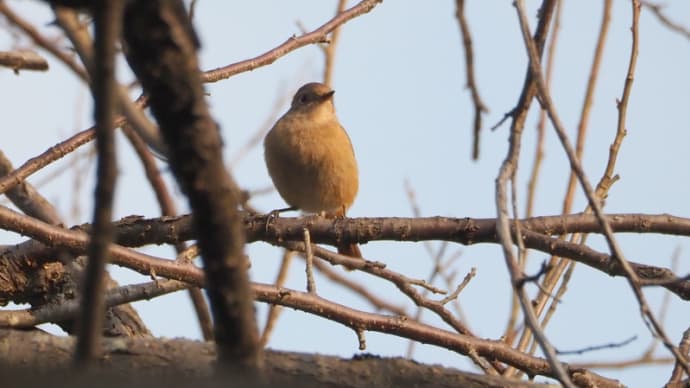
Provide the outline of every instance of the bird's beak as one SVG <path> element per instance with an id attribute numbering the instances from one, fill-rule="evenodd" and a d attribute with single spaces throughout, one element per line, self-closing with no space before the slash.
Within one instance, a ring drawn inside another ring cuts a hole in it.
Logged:
<path id="1" fill-rule="evenodd" d="M 326 100 L 331 99 L 335 92 L 336 91 L 332 90 L 322 95 L 321 99 L 325 101 Z"/>

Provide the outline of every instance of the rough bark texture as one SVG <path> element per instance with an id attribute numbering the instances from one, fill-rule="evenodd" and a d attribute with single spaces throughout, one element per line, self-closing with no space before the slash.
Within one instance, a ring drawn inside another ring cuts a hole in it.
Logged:
<path id="1" fill-rule="evenodd" d="M 98 363 L 103 369 L 84 375 L 75 375 L 69 367 L 71 350 L 75 340 L 70 337 L 57 337 L 38 331 L 24 331 L 0 329 L 0 374 L 3 378 L 3 386 L 100 387 L 193 387 L 262 386 L 300 387 L 449 387 L 480 388 L 514 387 L 521 388 L 546 386 L 528 382 L 462 372 L 454 369 L 425 365 L 399 358 L 380 358 L 369 354 L 349 359 L 320 355 L 267 351 L 263 374 L 260 381 L 246 381 L 243 376 L 212 375 L 215 347 L 210 343 L 206 343 L 179 339 L 120 339 L 106 340 L 104 344 L 105 353 Z"/>
<path id="2" fill-rule="evenodd" d="M 206 103 L 196 56 L 198 42 L 181 1 L 150 0 L 127 3 L 124 20 L 124 35 L 127 59 L 149 97 L 151 109 L 159 124 L 169 153 L 168 157 L 172 171 L 189 200 L 194 216 L 193 226 L 196 231 L 203 262 L 208 294 L 215 322 L 215 338 L 220 351 L 220 359 L 238 368 L 257 366 L 259 362 L 258 337 L 247 273 L 248 263 L 243 253 L 244 233 L 237 209 L 239 202 L 239 190 L 225 168 L 222 158 L 222 144 L 217 126 L 211 117 Z"/>
<path id="3" fill-rule="evenodd" d="M 27 303 L 36 308 L 47 305 L 56 306 L 67 300 L 72 300 L 79 297 L 81 280 L 83 273 L 83 263 L 74 256 L 64 250 L 56 249 L 51 254 L 52 258 L 51 262 L 44 262 L 27 252 L 18 258 L 8 258 L 0 253 L 0 306 L 10 301 L 17 303 Z M 29 182 L 22 182 L 6 192 L 6 196 L 24 213 L 52 225 L 61 226 L 62 222 L 55 208 Z M 103 336 L 151 336 L 149 332 L 134 309 L 129 305 L 120 305 L 107 310 L 103 326 Z M 0 150 L 0 176 L 5 176 L 15 169 L 10 161 Z M 64 330 L 72 334 L 74 328 L 73 321 L 56 323 Z M 107 288 L 118 287 L 117 283 L 106 274 Z"/>

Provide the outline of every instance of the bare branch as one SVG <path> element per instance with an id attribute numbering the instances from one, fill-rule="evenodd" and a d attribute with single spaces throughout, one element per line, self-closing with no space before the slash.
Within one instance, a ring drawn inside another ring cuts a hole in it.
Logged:
<path id="1" fill-rule="evenodd" d="M 561 350 L 557 350 L 559 355 L 565 355 L 582 354 L 594 351 L 606 349 L 618 348 L 623 347 L 633 342 L 637 339 L 637 336 L 633 336 L 622 341 L 609 343 L 605 344 L 590 346 L 585 348 L 565 351 Z"/>
<path id="2" fill-rule="evenodd" d="M 21 70 L 47 71 L 49 67 L 47 61 L 37 53 L 33 51 L 24 50 L 20 51 L 0 51 L 0 66 L 3 66 L 11 68 L 17 73 Z"/>
<path id="3" fill-rule="evenodd" d="M 324 48 L 325 59 L 324 70 L 323 83 L 329 86 L 332 86 L 333 71 L 335 64 L 335 54 L 341 31 L 340 25 L 332 31 L 330 41 Z M 347 4 L 347 0 L 339 0 L 336 9 L 336 16 L 343 13 Z"/>
<path id="4" fill-rule="evenodd" d="M 358 16 L 369 12 L 383 0 L 363 0 L 358 4 L 339 14 L 315 30 L 297 37 L 290 37 L 282 44 L 256 57 L 248 59 L 229 65 L 208 71 L 203 74 L 203 80 L 206 82 L 216 82 L 240 73 L 253 70 L 260 67 L 268 65 L 272 63 L 279 58 L 294 50 L 310 44 L 321 43 L 327 39 L 327 35 L 339 26 Z"/>
<path id="5" fill-rule="evenodd" d="M 91 364 L 101 353 L 100 337 L 105 313 L 104 294 L 106 289 L 105 278 L 105 267 L 107 259 L 108 247 L 112 240 L 113 230 L 112 221 L 112 207 L 117 174 L 116 167 L 115 140 L 112 125 L 115 114 L 116 93 L 115 70 L 116 41 L 119 38 L 124 1 L 105 1 L 94 6 L 95 33 L 94 56 L 92 71 L 92 86 L 95 109 L 97 161 L 97 177 L 94 202 L 93 225 L 88 251 L 88 260 L 86 266 L 80 314 L 77 326 L 79 330 L 74 356 L 77 364 Z"/>
<path id="6" fill-rule="evenodd" d="M 456 0 L 456 15 L 460 28 L 465 55 L 466 81 L 466 86 L 470 91 L 474 109 L 473 141 L 472 156 L 473 160 L 478 160 L 479 156 L 479 151 L 480 133 L 482 125 L 482 114 L 487 113 L 488 109 L 480 97 L 476 81 L 474 63 L 474 53 L 472 39 L 469 26 L 465 14 L 465 0 Z"/>
<path id="7" fill-rule="evenodd" d="M 688 39 L 690 39 L 690 29 L 680 24 L 673 21 L 665 14 L 663 10 L 664 6 L 660 4 L 656 4 L 645 0 L 641 1 L 642 6 L 647 8 L 657 17 L 660 22 L 671 30 L 676 32 Z"/>
<path id="8" fill-rule="evenodd" d="M 458 285 L 454 291 L 440 301 L 441 304 L 446 304 L 453 300 L 457 299 L 459 295 L 469 283 L 476 275 L 476 268 L 473 267 L 470 272 L 466 275 L 462 282 Z"/>
<path id="9" fill-rule="evenodd" d="M 639 279 L 630 264 L 624 256 L 604 215 L 602 207 L 567 137 L 565 129 L 556 113 L 549 93 L 545 86 L 541 72 L 539 56 L 533 42 L 529 36 L 523 1 L 518 0 L 516 3 L 520 17 L 524 40 L 526 44 L 530 60 L 530 70 L 535 79 L 542 106 L 548 112 L 549 116 L 569 159 L 572 168 L 576 173 L 591 207 L 602 226 L 607 243 L 612 254 L 624 270 L 630 286 L 638 302 L 643 319 L 650 324 L 650 330 L 661 338 L 665 346 L 685 367 L 686 371 L 690 374 L 690 367 L 684 357 L 670 341 L 666 335 L 664 330 L 652 313 L 639 286 Z M 631 51 L 631 62 L 626 84 L 631 84 L 637 55 L 638 30 L 640 3 L 636 0 L 632 1 L 633 14 L 632 31 L 633 37 L 633 47 Z M 622 101 L 619 107 L 624 117 L 626 105 Z M 628 86 L 624 90 L 624 99 L 628 97 L 630 90 Z"/>
<path id="10" fill-rule="evenodd" d="M 671 376 L 669 380 L 669 386 L 671 386 L 671 383 L 677 382 L 679 383 L 683 376 L 684 370 L 687 376 L 687 366 L 683 365 L 680 359 L 676 358 L 674 368 L 672 372 Z M 684 331 L 681 340 L 678 347 L 680 353 L 686 357 L 690 356 L 690 327 Z"/>
<path id="11" fill-rule="evenodd" d="M 149 97 L 151 109 L 159 124 L 169 153 L 170 166 L 183 191 L 187 196 L 195 217 L 193 221 L 196 230 L 207 282 L 207 290 L 215 323 L 215 338 L 223 368 L 244 369 L 250 373 L 257 372 L 261 364 L 261 353 L 258 343 L 258 335 L 248 280 L 248 264 L 243 252 L 244 240 L 238 207 L 241 192 L 223 164 L 221 137 L 216 124 L 211 116 L 206 102 L 197 58 L 198 40 L 181 1 L 148 1 L 144 2 L 129 2 L 125 10 L 124 27 L 124 39 L 127 44 L 127 59 Z"/>
<path id="12" fill-rule="evenodd" d="M 44 36 L 29 22 L 18 15 L 9 7 L 5 1 L 0 1 L 0 11 L 12 24 L 16 26 L 28 35 L 33 40 L 35 44 L 49 52 L 61 61 L 77 75 L 81 79 L 88 82 L 89 77 L 85 69 L 74 60 L 73 56 L 60 49 L 49 39 Z"/>
<path id="13" fill-rule="evenodd" d="M 590 70 L 584 99 L 581 110 L 580 118 L 577 129 L 577 134 L 575 154 L 578 159 L 582 158 L 589 120 L 592 105 L 602 60 L 611 17 L 612 0 L 605 0 L 603 4 L 603 13 L 597 42 Z M 563 214 L 571 213 L 572 205 L 574 198 L 577 177 L 574 170 L 571 170 L 567 187 L 565 200 L 563 206 Z"/>
<path id="14" fill-rule="evenodd" d="M 367 301 L 378 310 L 388 311 L 399 316 L 408 316 L 405 308 L 388 302 L 371 291 L 361 284 L 354 281 L 340 274 L 320 260 L 314 260 L 314 267 L 325 276 L 334 282 L 342 285 L 360 296 Z"/>
<path id="15" fill-rule="evenodd" d="M 472 351 L 476 352 L 479 356 L 491 359 L 495 359 L 531 373 L 552 377 L 557 377 L 546 360 L 526 355 L 516 351 L 501 341 L 495 341 L 480 339 L 452 332 L 441 330 L 428 325 L 404 319 L 358 311 L 342 305 L 328 301 L 315 295 L 283 288 L 277 289 L 272 286 L 254 283 L 253 288 L 258 300 L 270 303 L 274 303 L 319 315 L 340 323 L 348 327 L 353 327 L 364 330 L 388 333 L 430 344 L 437 345 L 464 355 Z M 619 383 L 613 380 L 609 380 L 586 370 L 568 370 L 567 372 L 575 382 L 583 383 L 587 381 L 594 382 L 601 387 L 619 387 Z"/>
<path id="16" fill-rule="evenodd" d="M 261 347 L 265 347 L 269 340 L 273 330 L 282 310 L 282 306 L 271 304 L 267 315 L 265 324 L 260 339 Z M 283 287 L 287 279 L 289 267 L 296 252 L 288 250 L 284 250 L 284 251 L 279 270 L 274 283 L 278 288 Z M 316 263 L 320 263 L 318 260 Z"/>
<path id="17" fill-rule="evenodd" d="M 303 231 L 304 236 L 305 256 L 305 263 L 306 261 L 305 269 L 307 282 L 306 284 L 306 288 L 309 293 L 316 293 L 316 288 L 314 279 L 313 274 L 313 261 L 314 261 L 310 236 L 308 228 L 304 228 Z"/>
<path id="18" fill-rule="evenodd" d="M 75 318 L 78 315 L 81 308 L 81 302 L 77 300 L 72 300 L 59 305 L 48 305 L 35 309 L 20 310 L 0 311 L 0 327 L 24 328 L 27 329 L 43 323 L 54 322 L 59 322 Z M 151 282 L 140 284 L 124 286 L 108 290 L 105 295 L 104 302 L 107 307 L 112 307 L 119 305 L 141 300 L 146 300 L 177 291 L 190 287 L 188 283 L 172 280 L 157 280 Z"/>

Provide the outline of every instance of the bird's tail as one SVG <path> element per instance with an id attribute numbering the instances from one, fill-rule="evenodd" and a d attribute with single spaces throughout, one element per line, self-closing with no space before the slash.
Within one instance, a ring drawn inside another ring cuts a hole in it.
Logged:
<path id="1" fill-rule="evenodd" d="M 344 255 L 355 258 L 362 258 L 362 255 L 358 245 L 353 243 L 349 243 L 341 245 L 337 246 L 338 253 Z"/>

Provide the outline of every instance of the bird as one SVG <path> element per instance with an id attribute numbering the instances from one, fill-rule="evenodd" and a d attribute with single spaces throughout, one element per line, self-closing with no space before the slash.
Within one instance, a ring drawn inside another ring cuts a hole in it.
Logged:
<path id="1" fill-rule="evenodd" d="M 325 84 L 314 82 L 303 85 L 298 89 L 293 98 L 289 110 L 279 118 L 264 139 L 264 156 L 269 174 L 279 194 L 290 207 L 286 210 L 301 210 L 308 213 L 322 214 L 328 217 L 344 217 L 356 197 L 359 186 L 358 168 L 351 140 L 337 118 L 333 98 L 335 91 Z M 343 243 L 337 245 L 338 253 L 352 257 L 361 258 L 361 251 L 356 243 Z"/>

